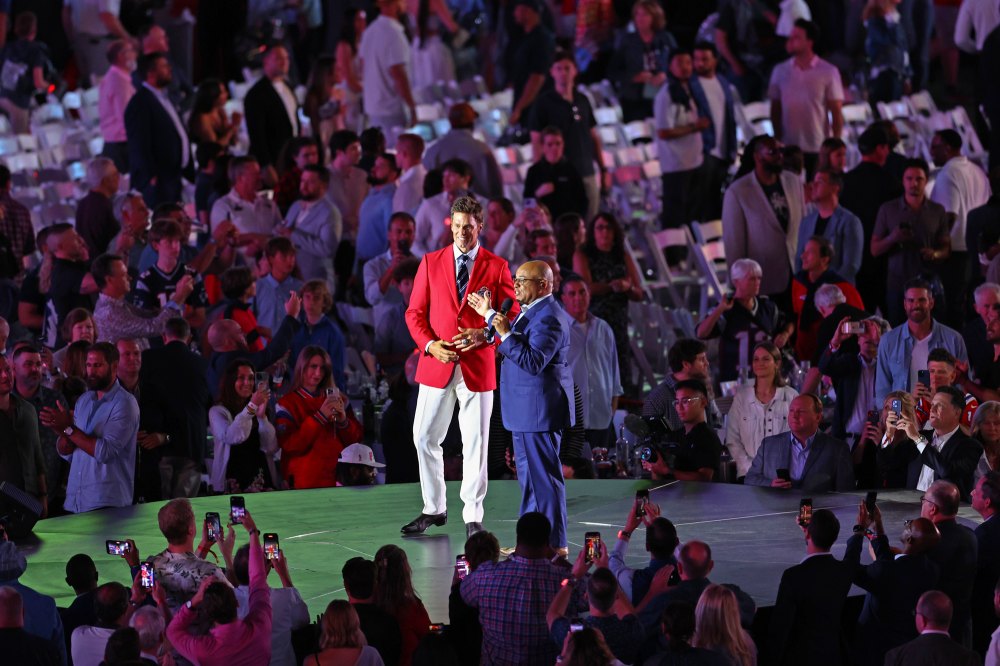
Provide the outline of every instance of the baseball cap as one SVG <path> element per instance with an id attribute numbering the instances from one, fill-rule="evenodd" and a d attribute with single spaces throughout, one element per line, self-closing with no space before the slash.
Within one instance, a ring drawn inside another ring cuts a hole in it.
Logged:
<path id="1" fill-rule="evenodd" d="M 356 443 L 348 446 L 343 450 L 337 463 L 360 464 L 376 468 L 382 468 L 386 465 L 375 461 L 372 449 L 364 444 Z"/>

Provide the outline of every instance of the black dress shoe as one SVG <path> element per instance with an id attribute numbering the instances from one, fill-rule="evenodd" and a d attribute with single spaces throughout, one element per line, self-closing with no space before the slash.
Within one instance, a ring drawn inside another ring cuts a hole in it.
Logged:
<path id="1" fill-rule="evenodd" d="M 482 524 L 478 522 L 470 522 L 466 523 L 467 539 L 476 533 L 484 531 Z"/>
<path id="2" fill-rule="evenodd" d="M 447 522 L 447 513 L 435 515 L 430 515 L 421 513 L 418 517 L 401 528 L 402 534 L 422 534 L 429 526 L 444 526 Z"/>

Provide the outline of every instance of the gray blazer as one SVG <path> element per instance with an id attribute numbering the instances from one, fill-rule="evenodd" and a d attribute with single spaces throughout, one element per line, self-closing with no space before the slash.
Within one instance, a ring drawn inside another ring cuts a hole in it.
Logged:
<path id="1" fill-rule="evenodd" d="M 846 443 L 818 431 L 809 447 L 808 454 L 801 479 L 792 481 L 793 487 L 808 492 L 848 491 L 854 488 L 853 465 L 849 448 Z M 772 480 L 776 478 L 778 469 L 789 469 L 791 465 L 791 432 L 786 432 L 764 438 L 745 478 L 745 485 L 762 486 L 770 486 Z"/>
<path id="2" fill-rule="evenodd" d="M 740 258 L 751 258 L 758 262 L 764 270 L 761 287 L 761 294 L 772 295 L 783 292 L 791 283 L 793 263 L 797 249 L 799 228 L 804 212 L 804 197 L 802 184 L 797 176 L 789 172 L 783 172 L 780 177 L 789 208 L 789 221 L 787 233 L 783 229 L 754 173 L 752 172 L 733 182 L 724 194 L 722 215 L 725 256 L 730 265 Z"/>
<path id="3" fill-rule="evenodd" d="M 291 205 L 286 216 L 286 225 L 294 230 L 290 238 L 296 249 L 296 261 L 304 280 L 317 279 L 327 280 L 332 287 L 334 278 L 332 261 L 337 249 L 342 231 L 342 217 L 340 212 L 325 195 L 317 200 L 301 218 L 299 214 L 302 207 L 302 200 L 297 200 Z"/>

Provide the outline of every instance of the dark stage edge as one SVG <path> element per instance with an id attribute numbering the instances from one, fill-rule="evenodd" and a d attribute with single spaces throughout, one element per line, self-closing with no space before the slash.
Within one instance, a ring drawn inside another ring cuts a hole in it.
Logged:
<path id="1" fill-rule="evenodd" d="M 262 532 L 277 532 L 288 559 L 292 578 L 314 617 L 333 599 L 345 598 L 340 571 L 345 561 L 356 556 L 371 558 L 380 546 L 391 543 L 404 547 L 411 563 L 414 585 L 434 622 L 447 621 L 447 601 L 455 556 L 463 550 L 465 538 L 458 482 L 448 482 L 449 521 L 446 527 L 430 528 L 424 536 L 402 538 L 398 529 L 421 511 L 421 496 L 418 484 L 294 491 L 246 495 L 246 504 Z M 652 487 L 651 498 L 676 525 L 681 540 L 699 539 L 711 545 L 715 566 L 711 580 L 739 584 L 761 607 L 773 605 L 782 571 L 805 556 L 804 539 L 795 521 L 801 493 L 723 484 L 675 482 Z M 75 553 L 88 553 L 97 563 L 101 582 L 116 580 L 128 583 L 128 568 L 121 559 L 106 555 L 105 540 L 134 538 L 143 557 L 162 551 L 166 544 L 158 529 L 156 514 L 162 502 L 43 520 L 34 529 L 39 543 L 25 547 L 29 566 L 21 581 L 68 607 L 73 592 L 64 582 L 66 561 Z M 611 480 L 575 480 L 567 482 L 570 554 L 574 559 L 587 531 L 600 531 L 611 548 L 638 488 L 651 486 L 649 481 Z M 497 481 L 489 483 L 484 527 L 497 535 L 503 547 L 513 547 L 521 492 L 515 481 Z M 921 493 L 914 491 L 887 491 L 879 494 L 879 504 L 891 542 L 897 545 L 903 519 L 918 517 Z M 833 553 L 841 557 L 864 492 L 813 495 L 814 507 L 832 509 L 841 522 L 841 534 Z M 228 516 L 227 496 L 192 499 L 198 520 L 209 510 Z M 644 549 L 644 533 L 641 529 L 633 536 L 627 562 L 639 567 L 649 558 Z M 961 522 L 973 528 L 981 519 L 967 504 L 960 512 Z M 246 531 L 238 527 L 237 546 L 246 543 Z M 275 573 L 268 580 L 278 586 Z"/>

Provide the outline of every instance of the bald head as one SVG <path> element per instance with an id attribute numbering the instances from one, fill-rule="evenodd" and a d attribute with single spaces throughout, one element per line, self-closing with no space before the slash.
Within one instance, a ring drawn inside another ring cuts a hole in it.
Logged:
<path id="1" fill-rule="evenodd" d="M 222 319 L 212 323 L 207 333 L 208 342 L 213 351 L 220 352 L 224 352 L 237 350 L 241 348 L 242 332 L 238 323 L 230 319 Z"/>
<path id="2" fill-rule="evenodd" d="M 699 541 L 689 541 L 682 546 L 678 555 L 679 573 L 680 577 L 685 580 L 694 580 L 707 578 L 714 565 L 711 554 L 711 550 L 707 543 Z"/>
<path id="3" fill-rule="evenodd" d="M 947 518 L 956 517 L 961 497 L 960 491 L 956 485 L 946 480 L 939 480 L 932 483 L 924 495 L 929 499 L 932 500 L 937 507 L 939 513 Z"/>
<path id="4" fill-rule="evenodd" d="M 901 540 L 904 546 L 904 553 L 911 555 L 918 555 L 926 552 L 933 548 L 940 540 L 940 532 L 931 520 L 922 517 L 910 521 L 904 529 Z"/>
<path id="5" fill-rule="evenodd" d="M 946 594 L 937 590 L 931 590 L 923 594 L 918 601 L 916 608 L 916 613 L 918 617 L 918 629 L 922 631 L 928 629 L 943 631 L 948 631 L 953 615 L 953 604 Z M 920 618 L 922 618 L 924 627 L 920 627 Z"/>
<path id="6" fill-rule="evenodd" d="M 22 598 L 18 591 L 12 587 L 3 585 L 0 589 L 0 628 L 4 629 L 11 628 L 19 628 L 23 627 L 23 605 Z"/>
<path id="7" fill-rule="evenodd" d="M 527 305 L 546 296 L 550 295 L 553 291 L 553 271 L 546 262 L 538 260 L 524 262 L 517 270 L 515 278 L 515 295 L 520 305 Z"/>

